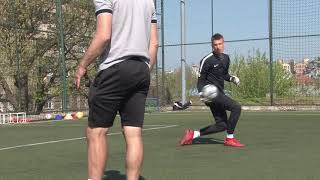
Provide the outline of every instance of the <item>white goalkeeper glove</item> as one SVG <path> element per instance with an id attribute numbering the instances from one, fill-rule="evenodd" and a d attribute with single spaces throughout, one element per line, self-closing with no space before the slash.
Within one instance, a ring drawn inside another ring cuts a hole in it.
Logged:
<path id="1" fill-rule="evenodd" d="M 231 76 L 230 79 L 230 81 L 237 85 L 238 87 L 240 83 L 240 79 L 236 76 Z"/>

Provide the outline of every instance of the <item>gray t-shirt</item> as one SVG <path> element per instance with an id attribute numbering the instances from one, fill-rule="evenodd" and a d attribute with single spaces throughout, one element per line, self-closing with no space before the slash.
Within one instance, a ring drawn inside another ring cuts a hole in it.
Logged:
<path id="1" fill-rule="evenodd" d="M 100 57 L 100 61 L 99 70 L 105 69 L 115 64 L 125 60 L 133 56 L 138 56 L 144 58 L 148 63 L 149 59 L 149 45 L 150 37 L 151 23 L 156 23 L 156 15 L 155 8 L 153 0 L 93 0 L 96 10 L 96 16 L 98 16 L 102 13 L 108 13 L 112 14 L 112 31 L 111 42 Z"/>

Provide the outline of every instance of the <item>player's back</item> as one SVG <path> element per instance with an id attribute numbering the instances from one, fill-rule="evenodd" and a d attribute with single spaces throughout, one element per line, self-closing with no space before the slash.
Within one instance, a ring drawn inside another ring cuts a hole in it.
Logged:
<path id="1" fill-rule="evenodd" d="M 103 63 L 100 65 L 100 69 L 104 69 L 110 62 L 117 61 L 121 61 L 131 56 L 137 56 L 144 57 L 149 60 L 149 53 L 148 51 L 149 47 L 150 35 L 151 23 L 154 18 L 155 20 L 155 10 L 153 0 L 104 0 L 110 3 L 108 8 L 112 11 L 112 34 L 110 46 L 106 50 L 101 59 Z"/>

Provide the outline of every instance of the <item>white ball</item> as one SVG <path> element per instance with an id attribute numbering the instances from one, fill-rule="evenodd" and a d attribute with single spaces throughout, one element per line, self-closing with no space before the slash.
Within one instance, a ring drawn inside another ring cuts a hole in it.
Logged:
<path id="1" fill-rule="evenodd" d="M 211 102 L 214 98 L 218 96 L 218 89 L 215 85 L 211 84 L 207 84 L 209 85 L 204 86 L 202 90 L 202 98 L 204 98 L 208 101 Z"/>

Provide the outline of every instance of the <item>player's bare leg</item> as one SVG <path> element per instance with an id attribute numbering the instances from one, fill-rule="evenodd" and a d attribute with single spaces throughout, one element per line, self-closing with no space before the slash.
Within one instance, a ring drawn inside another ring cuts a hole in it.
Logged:
<path id="1" fill-rule="evenodd" d="M 141 168 L 143 159 L 143 151 L 142 132 L 142 128 L 138 127 L 126 126 L 124 126 L 123 131 L 124 129 L 124 134 L 126 142 L 127 149 L 126 162 L 126 170 L 127 180 L 138 180 L 140 175 Z"/>
<path id="2" fill-rule="evenodd" d="M 102 178 L 104 174 L 106 161 L 107 159 L 107 144 L 106 139 L 107 141 L 106 133 L 108 132 L 108 128 L 92 128 L 88 127 L 87 130 L 87 140 L 88 160 L 88 178 L 94 180 L 102 180 Z"/>

